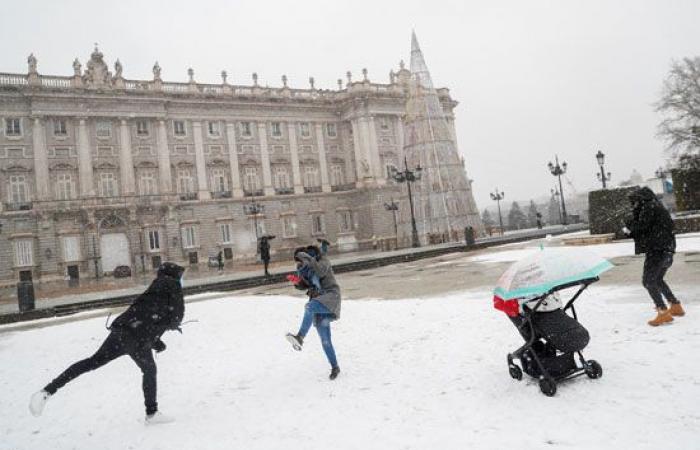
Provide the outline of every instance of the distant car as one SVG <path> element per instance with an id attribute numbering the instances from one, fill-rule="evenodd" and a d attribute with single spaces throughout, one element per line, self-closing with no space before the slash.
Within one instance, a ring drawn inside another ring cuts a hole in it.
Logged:
<path id="1" fill-rule="evenodd" d="M 114 278 L 124 278 L 129 277 L 132 275 L 131 270 L 129 266 L 121 265 L 122 266 L 118 266 L 114 269 L 113 274 Z"/>

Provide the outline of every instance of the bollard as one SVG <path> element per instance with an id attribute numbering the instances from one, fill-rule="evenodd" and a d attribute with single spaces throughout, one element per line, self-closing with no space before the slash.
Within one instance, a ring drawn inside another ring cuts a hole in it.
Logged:
<path id="1" fill-rule="evenodd" d="M 17 294 L 19 310 L 21 312 L 26 312 L 31 311 L 35 309 L 35 295 L 32 281 L 20 281 L 17 285 Z"/>

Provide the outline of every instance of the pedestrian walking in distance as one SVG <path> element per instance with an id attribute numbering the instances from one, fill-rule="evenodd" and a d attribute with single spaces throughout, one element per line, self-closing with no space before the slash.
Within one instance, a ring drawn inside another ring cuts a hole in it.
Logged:
<path id="1" fill-rule="evenodd" d="M 260 238 L 258 251 L 259 251 L 261 259 L 264 265 L 264 276 L 269 276 L 270 275 L 268 271 L 269 264 L 270 260 L 270 245 L 269 241 L 276 236 L 264 236 Z"/>
<path id="2" fill-rule="evenodd" d="M 635 254 L 645 253 L 642 283 L 649 293 L 655 304 L 657 313 L 656 317 L 647 323 L 654 326 L 672 322 L 674 316 L 679 317 L 685 315 L 683 308 L 664 279 L 667 270 L 672 266 L 676 243 L 674 232 L 674 223 L 669 213 L 649 187 L 643 187 L 629 194 L 629 199 L 633 209 L 631 221 L 623 228 L 623 232 L 634 239 L 635 245 Z M 664 298 L 669 302 L 669 308 L 664 301 Z"/>
<path id="3" fill-rule="evenodd" d="M 224 262 L 223 251 L 219 251 L 217 255 L 218 272 L 219 271 L 223 271 L 224 267 Z"/>
<path id="4" fill-rule="evenodd" d="M 172 422 L 171 418 L 159 412 L 156 397 L 156 366 L 152 351 L 161 352 L 167 348 L 160 338 L 168 330 L 179 330 L 184 314 L 184 305 L 181 279 L 185 268 L 167 261 L 159 266 L 156 278 L 142 295 L 138 297 L 127 310 L 115 319 L 109 327 L 110 333 L 94 355 L 72 365 L 42 389 L 32 396 L 29 408 L 34 416 L 40 416 L 47 402 L 60 389 L 72 380 L 85 373 L 96 369 L 123 355 L 129 355 L 142 372 L 142 385 L 145 401 L 147 424 Z"/>
<path id="5" fill-rule="evenodd" d="M 294 256 L 297 263 L 297 275 L 289 277 L 298 289 L 306 289 L 310 300 L 306 303 L 303 319 L 297 334 L 288 333 L 286 337 L 296 351 L 301 351 L 305 337 L 313 323 L 321 339 L 322 346 L 331 367 L 330 380 L 336 379 L 340 372 L 334 348 L 331 339 L 330 323 L 340 318 L 341 300 L 340 288 L 335 279 L 330 261 L 317 246 L 309 246 L 297 249 Z"/>

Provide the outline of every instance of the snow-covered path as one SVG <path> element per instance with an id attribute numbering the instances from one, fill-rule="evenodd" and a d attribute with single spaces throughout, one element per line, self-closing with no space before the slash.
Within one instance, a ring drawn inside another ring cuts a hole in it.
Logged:
<path id="1" fill-rule="evenodd" d="M 102 317 L 24 331 L 0 328 L 0 449 L 168 449 L 305 449 L 427 449 L 582 448 L 697 449 L 700 436 L 700 365 L 698 361 L 700 305 L 687 304 L 688 315 L 670 326 L 654 329 L 645 324 L 652 311 L 642 288 L 613 287 L 597 288 L 594 284 L 578 303 L 581 320 L 593 337 L 585 355 L 601 362 L 605 374 L 599 381 L 582 377 L 560 387 L 555 398 L 544 397 L 532 380 L 514 381 L 508 376 L 505 354 L 520 345 L 519 335 L 504 315 L 492 309 L 489 292 L 454 295 L 444 298 L 345 302 L 342 319 L 334 324 L 334 340 L 343 373 L 334 383 L 327 379 L 328 368 L 315 331 L 310 333 L 303 353 L 292 352 L 282 335 L 296 330 L 304 302 L 288 297 L 233 297 L 189 304 L 186 318 L 200 321 L 186 325 L 183 336 L 173 332 L 163 338 L 170 347 L 158 357 L 160 410 L 176 417 L 177 423 L 153 427 L 144 427 L 139 371 L 128 358 L 122 358 L 69 384 L 50 400 L 42 418 L 31 417 L 26 407 L 30 395 L 75 360 L 91 355 L 106 335 Z"/>

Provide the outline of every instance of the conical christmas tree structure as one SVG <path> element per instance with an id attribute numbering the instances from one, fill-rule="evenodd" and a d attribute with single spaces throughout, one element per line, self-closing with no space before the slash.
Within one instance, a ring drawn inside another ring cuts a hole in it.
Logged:
<path id="1" fill-rule="evenodd" d="M 453 125 L 448 122 L 441 105 L 439 96 L 435 89 L 415 34 L 413 32 L 411 54 L 409 94 L 406 106 L 404 153 L 412 167 L 421 166 L 423 170 L 415 194 L 417 225 L 423 242 L 427 241 L 427 235 L 440 236 L 440 239 L 462 240 L 465 227 L 471 226 L 479 233 L 483 228 L 463 162 L 458 153 L 456 145 Z"/>

